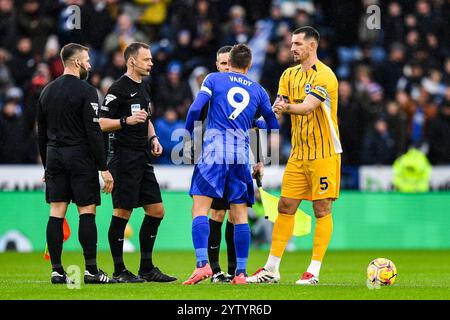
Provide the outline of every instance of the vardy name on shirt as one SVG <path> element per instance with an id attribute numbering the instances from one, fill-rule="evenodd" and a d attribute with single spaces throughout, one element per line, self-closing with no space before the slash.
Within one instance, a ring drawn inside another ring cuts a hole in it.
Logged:
<path id="1" fill-rule="evenodd" d="M 246 86 L 251 86 L 253 82 L 250 81 L 241 77 L 237 77 L 232 75 L 229 76 L 231 82 L 237 82 L 242 84 Z"/>

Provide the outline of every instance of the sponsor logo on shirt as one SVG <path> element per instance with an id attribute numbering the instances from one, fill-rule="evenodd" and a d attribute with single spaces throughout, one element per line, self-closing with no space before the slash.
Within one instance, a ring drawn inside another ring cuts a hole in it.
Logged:
<path id="1" fill-rule="evenodd" d="M 111 94 L 107 94 L 107 96 L 105 98 L 105 106 L 109 104 L 109 103 L 117 98 L 116 96 Z"/>

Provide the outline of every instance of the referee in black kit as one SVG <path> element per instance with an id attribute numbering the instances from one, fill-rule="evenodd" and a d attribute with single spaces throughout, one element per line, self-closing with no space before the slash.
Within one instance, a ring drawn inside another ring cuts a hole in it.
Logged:
<path id="1" fill-rule="evenodd" d="M 103 192 L 110 193 L 113 187 L 113 179 L 106 166 L 106 159 L 103 140 L 103 136 L 98 123 L 98 98 L 95 88 L 84 81 L 87 77 L 90 69 L 88 48 L 77 44 L 71 43 L 64 46 L 61 51 L 61 56 L 64 66 L 64 74 L 45 86 L 38 101 L 38 138 L 40 154 L 45 171 L 44 180 L 46 184 L 46 200 L 50 205 L 50 216 L 47 227 L 46 236 L 53 270 L 51 278 L 51 283 L 74 283 L 65 272 L 61 263 L 61 258 L 63 243 L 63 223 L 70 200 L 77 205 L 79 214 L 79 240 L 84 252 L 86 268 L 83 282 L 100 284 L 117 282 L 109 278 L 105 273 L 97 268 L 96 260 L 97 248 L 97 230 L 95 220 L 96 206 L 100 204 L 100 187 L 98 173 L 98 169 L 105 183 Z"/>
<path id="2" fill-rule="evenodd" d="M 113 132 L 113 139 L 109 140 L 113 155 L 107 164 L 114 178 L 115 183 L 112 193 L 114 210 L 108 235 L 114 266 L 113 278 L 119 282 L 131 283 L 136 282 L 170 282 L 178 279 L 163 273 L 152 263 L 152 253 L 159 226 L 164 216 L 164 210 L 159 185 L 156 179 L 150 160 L 150 152 L 155 156 L 161 156 L 162 148 L 155 133 L 154 126 L 150 120 L 151 108 L 149 90 L 143 78 L 149 76 L 153 64 L 150 48 L 147 44 L 136 42 L 126 47 L 124 54 L 127 67 L 126 73 L 111 85 L 101 107 L 100 125 L 103 132 Z M 124 232 L 133 208 L 144 207 L 145 213 L 139 235 L 141 259 L 138 277 L 126 269 L 123 259 L 123 248 Z"/>

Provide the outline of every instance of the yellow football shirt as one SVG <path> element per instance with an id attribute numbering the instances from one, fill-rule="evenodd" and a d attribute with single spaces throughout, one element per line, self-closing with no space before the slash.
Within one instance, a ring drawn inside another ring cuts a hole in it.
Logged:
<path id="1" fill-rule="evenodd" d="M 297 104 L 302 103 L 308 94 L 312 94 L 317 98 L 322 101 L 320 106 L 307 115 L 291 115 L 291 132 L 292 136 L 291 140 L 292 146 L 290 157 L 301 160 L 310 160 L 326 158 L 336 154 L 342 153 L 342 149 L 339 137 L 338 123 L 337 118 L 338 82 L 334 72 L 320 60 L 307 71 L 303 71 L 300 65 L 286 69 L 280 78 L 278 94 L 279 97 L 283 96 L 288 103 L 293 104 Z"/>

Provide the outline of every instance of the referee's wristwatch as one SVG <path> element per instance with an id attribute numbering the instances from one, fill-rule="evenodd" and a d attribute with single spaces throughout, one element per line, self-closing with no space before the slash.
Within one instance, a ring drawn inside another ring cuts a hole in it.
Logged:
<path id="1" fill-rule="evenodd" d="M 157 138 L 159 141 L 159 137 L 156 135 L 154 135 L 149 138 L 149 143 L 151 144 L 153 139 Z"/>
<path id="2" fill-rule="evenodd" d="M 122 128 L 126 127 L 128 125 L 126 121 L 127 117 L 128 116 L 123 116 L 118 120 L 120 120 L 120 124 Z"/>

